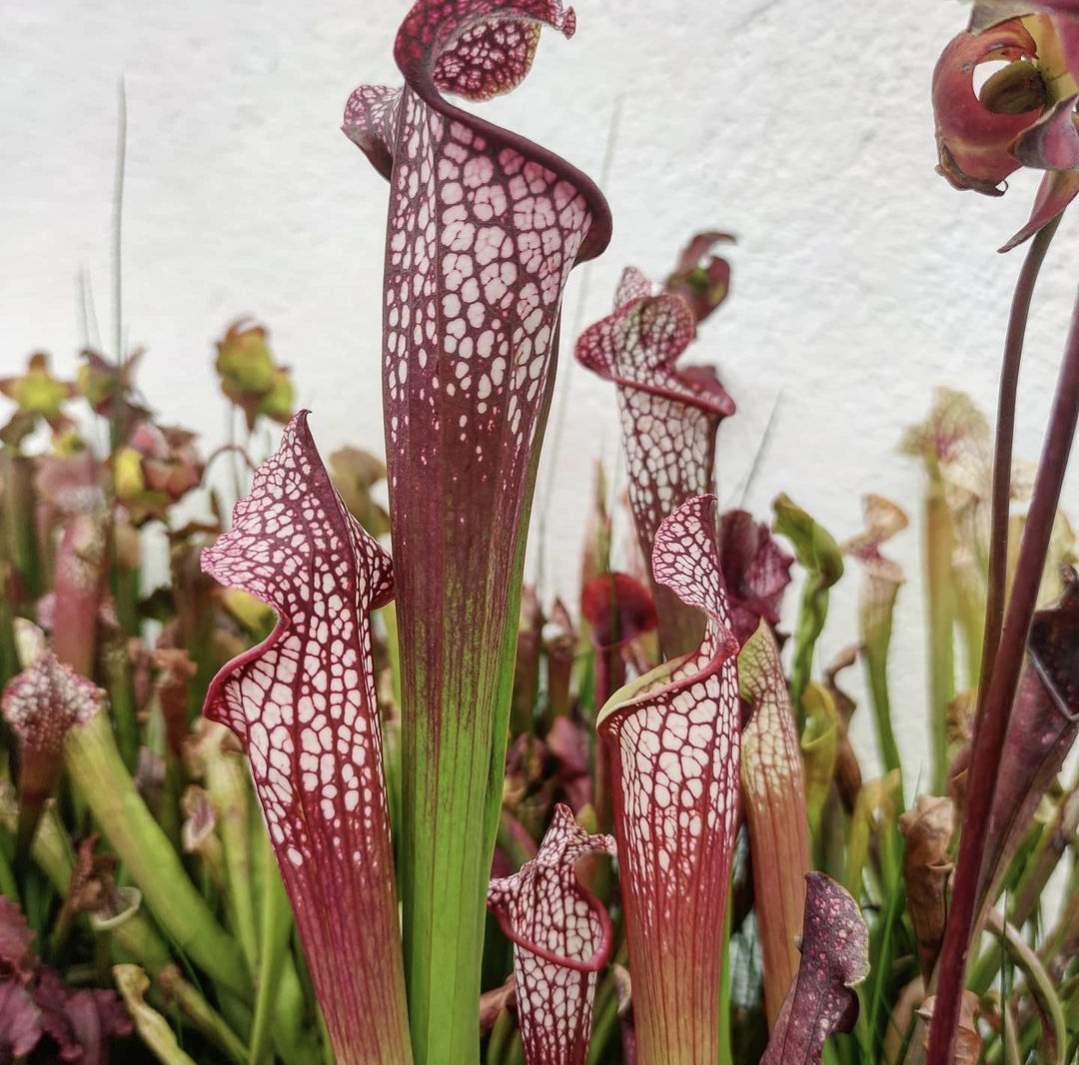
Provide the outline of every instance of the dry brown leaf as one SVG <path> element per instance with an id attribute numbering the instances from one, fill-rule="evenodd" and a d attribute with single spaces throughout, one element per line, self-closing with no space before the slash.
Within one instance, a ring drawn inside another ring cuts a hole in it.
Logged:
<path id="1" fill-rule="evenodd" d="M 979 998 L 974 992 L 964 989 L 960 1005 L 960 1015 L 954 1043 L 951 1065 L 977 1065 L 982 1046 L 982 1041 L 978 1033 L 975 1018 L 979 1008 Z M 925 1045 L 928 1049 L 929 1034 L 931 1030 L 933 1011 L 936 996 L 929 996 L 917 1013 L 926 1023 Z"/>
<path id="2" fill-rule="evenodd" d="M 917 805 L 899 818 L 899 828 L 905 840 L 904 875 L 909 911 L 916 935 L 923 974 L 927 976 L 933 971 L 943 937 L 946 920 L 946 889 L 948 878 L 953 868 L 949 848 L 955 825 L 955 810 L 953 802 L 947 798 L 924 795 L 918 797 Z"/>
<path id="3" fill-rule="evenodd" d="M 512 972 L 503 985 L 485 992 L 480 995 L 479 1013 L 480 1033 L 481 1037 L 490 1032 L 501 1013 L 515 1004 L 516 1000 L 516 978 Z"/>
<path id="4" fill-rule="evenodd" d="M 881 1061 L 887 1063 L 900 1062 L 904 1047 L 914 1024 L 916 1007 L 921 1005 L 925 997 L 925 980 L 919 975 L 900 990 L 893 1007 L 882 1046 Z"/>

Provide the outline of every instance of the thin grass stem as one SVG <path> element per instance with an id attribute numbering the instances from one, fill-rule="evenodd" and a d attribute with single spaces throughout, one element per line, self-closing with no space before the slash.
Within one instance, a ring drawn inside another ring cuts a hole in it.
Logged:
<path id="1" fill-rule="evenodd" d="M 1004 348 L 999 387 L 992 488 L 986 608 L 979 690 L 979 708 L 984 702 L 983 693 L 992 674 L 1002 629 L 1006 596 L 1009 518 L 1013 442 L 1018 381 L 1030 306 L 1036 281 L 1047 252 L 1060 221 L 1059 217 L 1038 232 L 1032 241 L 1020 272 L 1013 299 Z"/>
<path id="2" fill-rule="evenodd" d="M 946 1065 L 950 1062 L 974 922 L 984 886 L 983 860 L 997 773 L 1048 549 L 1065 472 L 1079 414 L 1079 304 L 1077 300 L 1029 512 L 1020 547 L 1011 596 L 1008 602 L 989 684 L 983 682 L 984 700 L 975 728 L 967 805 L 964 819 L 955 884 L 940 962 L 938 996 L 931 1028 L 927 1065 Z"/>

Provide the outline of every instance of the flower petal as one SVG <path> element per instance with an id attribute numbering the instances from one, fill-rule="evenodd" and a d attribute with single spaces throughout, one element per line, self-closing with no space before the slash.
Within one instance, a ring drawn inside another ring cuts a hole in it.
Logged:
<path id="1" fill-rule="evenodd" d="M 1046 170 L 1079 170 L 1079 130 L 1076 126 L 1076 104 L 1079 99 L 1078 93 L 1058 101 L 1036 123 L 1021 134 L 1016 140 L 1011 150 L 1016 159 L 1024 165 Z"/>
<path id="2" fill-rule="evenodd" d="M 203 568 L 223 583 L 252 594 L 278 612 L 278 625 L 264 642 L 225 666 L 214 680 L 207 698 L 205 716 L 228 725 L 244 744 L 339 1062 L 411 1062 L 378 713 L 373 680 L 369 612 L 391 596 L 392 578 L 388 556 L 348 513 L 319 459 L 303 411 L 286 428 L 279 450 L 257 470 L 250 495 L 235 505 L 233 528 L 203 553 Z"/>
<path id="3" fill-rule="evenodd" d="M 973 71 L 982 62 L 1002 60 L 1014 61 L 1033 56 L 1036 49 L 1034 40 L 1018 20 L 1012 20 L 979 34 L 961 33 L 950 42 L 939 59 L 933 74 L 933 101 L 939 157 L 938 172 L 958 189 L 972 189 L 990 195 L 1003 195 L 998 185 L 1022 164 L 1008 152 L 1012 142 L 1039 119 L 1041 104 L 1018 114 L 997 113 L 989 110 L 978 99 L 973 86 Z"/>
<path id="4" fill-rule="evenodd" d="M 1079 192 L 1079 171 L 1049 171 L 1043 176 L 1029 220 L 999 251 L 1003 253 L 1009 251 L 1023 243 L 1063 212 Z"/>
<path id="5" fill-rule="evenodd" d="M 0 896 L 0 980 L 15 980 L 21 983 L 27 983 L 33 975 L 34 958 L 30 947 L 35 934 L 28 925 L 20 907 L 15 901 L 5 896 Z"/>
<path id="6" fill-rule="evenodd" d="M 22 985 L 13 981 L 0 981 L 0 1060 L 20 1060 L 36 1047 L 42 1035 L 41 1017 L 28 990 Z"/>
<path id="7" fill-rule="evenodd" d="M 1004 21 L 1037 12 L 1047 13 L 1060 18 L 1070 19 L 1079 16 L 1079 11 L 1074 0 L 974 0 L 968 29 L 972 33 L 981 32 Z"/>
<path id="8" fill-rule="evenodd" d="M 746 510 L 729 510 L 721 516 L 720 539 L 720 560 L 731 612 L 733 629 L 741 646 L 754 634 L 761 619 L 774 629 L 780 622 L 779 612 L 784 592 L 791 580 L 790 570 L 794 560 L 776 541 L 766 523 L 758 522 Z"/>

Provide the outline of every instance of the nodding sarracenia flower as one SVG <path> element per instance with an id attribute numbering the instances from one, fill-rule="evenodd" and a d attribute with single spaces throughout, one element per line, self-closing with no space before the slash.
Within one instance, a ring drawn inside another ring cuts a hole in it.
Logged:
<path id="1" fill-rule="evenodd" d="M 733 629 L 740 645 L 745 645 L 763 620 L 774 633 L 779 623 L 783 595 L 791 581 L 790 570 L 795 560 L 777 541 L 766 523 L 759 522 L 745 510 L 728 510 L 720 516 L 720 561 L 727 593 Z"/>
<path id="2" fill-rule="evenodd" d="M 1029 220 L 1000 250 L 1007 251 L 1029 238 L 1063 211 L 1079 191 L 1079 132 L 1075 111 L 1079 95 L 1079 10 L 1071 0 L 980 0 L 974 4 L 969 30 L 954 37 L 939 58 L 933 77 L 933 101 L 939 157 L 938 171 L 955 187 L 1001 196 L 1001 183 L 1022 165 L 1045 171 Z M 974 85 L 976 67 L 989 62 L 1006 64 L 990 76 L 976 93 Z"/>
<path id="3" fill-rule="evenodd" d="M 531 67 L 542 24 L 572 36 L 575 16 L 557 0 L 418 0 L 401 26 L 394 51 L 404 87 L 365 86 L 354 91 L 345 110 L 344 131 L 389 182 L 389 214 L 385 256 L 383 373 L 388 477 L 401 656 L 403 772 L 401 861 L 406 963 L 414 1047 L 421 1063 L 467 1062 L 477 1057 L 476 1022 L 486 887 L 498 818 L 513 670 L 524 546 L 538 456 L 552 392 L 563 287 L 574 264 L 599 254 L 610 239 L 610 216 L 604 197 L 587 177 L 548 150 L 468 113 L 446 99 L 444 92 L 479 101 L 516 87 Z"/>

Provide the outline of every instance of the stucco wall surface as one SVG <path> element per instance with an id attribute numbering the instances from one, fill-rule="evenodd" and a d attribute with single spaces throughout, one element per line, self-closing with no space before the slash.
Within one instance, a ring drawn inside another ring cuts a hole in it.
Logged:
<path id="1" fill-rule="evenodd" d="M 740 410 L 719 432 L 720 499 L 768 515 L 771 498 L 784 489 L 842 539 L 860 529 L 860 494 L 872 490 L 900 502 L 915 520 L 893 549 L 912 579 L 901 595 L 892 663 L 899 738 L 912 767 L 925 753 L 924 607 L 919 590 L 920 471 L 895 451 L 902 428 L 924 416 L 937 383 L 963 388 L 991 412 L 1007 307 L 1022 252 L 1000 257 L 994 250 L 1024 221 L 1035 182 L 1021 175 L 999 201 L 956 192 L 937 176 L 928 83 L 940 49 L 965 23 L 966 7 L 950 1 L 817 0 L 580 0 L 574 40 L 545 35 L 532 75 L 513 95 L 484 106 L 489 116 L 559 152 L 601 180 L 615 215 L 615 238 L 603 259 L 574 273 L 564 309 L 566 339 L 608 310 L 620 270 L 629 263 L 661 277 L 690 232 L 714 227 L 738 234 L 731 299 L 703 329 L 693 358 L 716 363 Z M 381 451 L 379 348 L 385 185 L 338 129 L 344 100 L 358 83 L 399 82 L 390 51 L 404 2 L 161 0 L 3 0 L 0 17 L 0 375 L 14 373 L 31 350 L 46 349 L 68 374 L 87 338 L 80 309 L 80 276 L 91 280 L 102 344 L 110 347 L 110 225 L 118 78 L 126 80 L 128 123 L 123 252 L 123 321 L 129 343 L 148 347 L 139 383 L 166 421 L 198 429 L 208 450 L 226 437 L 212 370 L 212 342 L 232 319 L 249 313 L 270 326 L 277 357 L 290 365 L 324 453 L 348 441 Z M 604 458 L 617 478 L 618 435 L 612 389 L 574 366 L 566 343 L 538 503 L 547 516 L 544 542 L 529 561 L 549 594 L 574 592 L 593 458 Z M 1036 458 L 1076 282 L 1077 218 L 1063 225 L 1037 297 L 1023 378 L 1017 454 Z M 821 650 L 824 660 L 855 637 L 856 577 L 839 588 Z M 869 712 L 856 717 L 862 751 L 872 750 Z M 1079 517 L 1079 480 L 1072 476 L 1064 498 Z"/>

